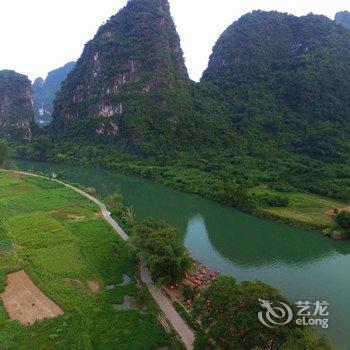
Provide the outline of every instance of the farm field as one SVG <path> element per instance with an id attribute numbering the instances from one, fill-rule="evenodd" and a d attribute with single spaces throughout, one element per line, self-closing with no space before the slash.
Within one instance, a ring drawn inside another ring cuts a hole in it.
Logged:
<path id="1" fill-rule="evenodd" d="M 259 212 L 268 217 L 285 222 L 307 228 L 322 230 L 331 226 L 333 222 L 332 217 L 332 213 L 334 209 L 343 210 L 349 206 L 348 202 L 328 198 L 313 194 L 296 192 L 284 193 L 279 192 L 268 189 L 267 186 L 262 185 L 252 189 L 251 192 L 256 195 L 260 195 L 267 193 L 274 195 L 282 195 L 288 198 L 289 202 L 288 207 L 279 207 L 259 208 Z"/>
<path id="2" fill-rule="evenodd" d="M 24 271 L 39 290 L 64 313 L 53 318 L 48 318 L 25 327 L 20 322 L 10 319 L 8 311 L 0 300 L 0 349 L 155 349 L 165 347 L 171 349 L 180 348 L 173 335 L 166 332 L 157 320 L 158 310 L 144 288 L 137 283 L 137 263 L 133 252 L 112 230 L 100 215 L 98 207 L 73 191 L 53 181 L 30 177 L 9 173 L 0 173 L 0 297 L 8 287 L 8 277 L 15 272 Z M 122 283 L 126 275 L 131 277 L 131 283 Z M 125 300 L 134 302 L 131 308 Z"/>

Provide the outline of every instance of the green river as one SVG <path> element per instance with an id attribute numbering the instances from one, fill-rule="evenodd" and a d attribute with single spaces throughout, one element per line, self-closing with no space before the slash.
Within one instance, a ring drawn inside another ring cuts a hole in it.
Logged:
<path id="1" fill-rule="evenodd" d="M 335 241 L 324 237 L 319 233 L 301 229 L 259 218 L 196 196 L 183 193 L 144 179 L 107 170 L 93 169 L 57 164 L 20 161 L 15 161 L 17 167 L 24 170 L 32 170 L 47 173 L 63 171 L 66 179 L 71 182 L 94 188 L 102 195 L 117 193 L 122 194 L 126 204 L 134 207 L 138 219 L 152 217 L 165 220 L 177 228 L 179 235 L 192 256 L 212 269 L 221 273 L 234 276 L 237 281 L 259 279 L 277 288 L 291 301 L 326 301 L 330 302 L 329 329 L 317 329 L 341 349 L 350 349 L 350 241 Z"/>

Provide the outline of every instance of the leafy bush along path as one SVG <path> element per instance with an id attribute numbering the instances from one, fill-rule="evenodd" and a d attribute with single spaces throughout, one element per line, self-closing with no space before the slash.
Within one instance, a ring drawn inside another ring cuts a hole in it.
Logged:
<path id="1" fill-rule="evenodd" d="M 64 311 L 63 315 L 24 327 L 17 322 L 10 320 L 2 304 L 0 302 L 0 348 L 11 350 L 41 349 L 54 350 L 76 349 L 93 350 L 107 349 L 130 350 L 152 350 L 163 347 L 167 347 L 173 350 L 182 348 L 172 333 L 167 334 L 157 320 L 159 309 L 146 291 L 146 287 L 137 283 L 137 260 L 134 252 L 112 229 L 102 216 L 99 207 L 79 194 L 57 182 L 19 174 L 0 172 L 0 293 L 6 289 L 6 275 L 24 269 L 35 285 L 49 298 Z M 123 303 L 126 297 L 133 301 L 132 309 L 117 312 L 117 306 Z M 123 273 L 131 277 L 131 284 L 121 285 Z M 99 285 L 99 289 L 90 287 Z"/>
<path id="2" fill-rule="evenodd" d="M 141 268 L 141 276 L 142 280 L 146 285 L 150 293 L 160 308 L 179 336 L 186 347 L 186 349 L 193 349 L 193 345 L 195 336 L 193 331 L 186 324 L 165 295 L 160 291 L 157 288 L 151 278 L 150 272 L 147 267 L 143 265 Z M 77 188 L 68 184 L 62 182 L 58 180 L 53 180 L 71 189 L 85 197 L 99 206 L 103 216 L 107 222 L 111 225 L 114 231 L 125 241 L 126 241 L 130 238 L 112 217 L 104 204 L 96 198 Z M 40 175 L 18 171 L 11 171 L 11 172 L 22 175 L 48 179 L 45 177 Z"/>

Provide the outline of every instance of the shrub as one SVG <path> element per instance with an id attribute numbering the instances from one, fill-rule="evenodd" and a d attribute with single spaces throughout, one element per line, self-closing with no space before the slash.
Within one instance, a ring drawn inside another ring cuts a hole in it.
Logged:
<path id="1" fill-rule="evenodd" d="M 262 206 L 271 207 L 287 207 L 289 203 L 289 198 L 286 196 L 275 194 L 266 193 L 266 194 L 261 197 L 260 199 L 260 203 Z"/>
<path id="2" fill-rule="evenodd" d="M 295 191 L 295 188 L 291 185 L 287 183 L 277 182 L 271 182 L 273 183 L 269 183 L 269 188 L 276 191 L 281 192 L 283 192 L 287 193 Z"/>
<path id="3" fill-rule="evenodd" d="M 107 202 L 109 206 L 111 211 L 116 214 L 119 215 L 123 212 L 124 208 L 123 201 L 123 196 L 118 194 L 113 194 L 107 198 Z"/>
<path id="4" fill-rule="evenodd" d="M 188 300 L 192 300 L 194 299 L 196 294 L 194 288 L 192 286 L 184 284 L 182 288 L 182 292 L 183 296 L 186 301 Z"/>
<path id="5" fill-rule="evenodd" d="M 3 168 L 9 157 L 9 150 L 6 142 L 0 139 L 0 168 Z"/>
<path id="6" fill-rule="evenodd" d="M 133 232 L 132 243 L 138 251 L 140 257 L 147 263 L 151 273 L 158 284 L 178 282 L 182 280 L 191 265 L 191 260 L 182 244 L 175 236 L 175 229 L 170 226 L 163 221 L 158 222 L 152 219 L 148 219 L 142 223 L 135 226 Z"/>
<path id="7" fill-rule="evenodd" d="M 214 349 L 214 348 L 210 342 L 209 336 L 202 330 L 199 330 L 196 334 L 194 345 L 194 350 L 210 350 Z"/>
<path id="8" fill-rule="evenodd" d="M 95 188 L 89 187 L 91 188 L 88 188 L 84 189 L 85 192 L 91 196 L 98 199 L 99 197 L 99 196 Z"/>
<path id="9" fill-rule="evenodd" d="M 336 223 L 338 227 L 346 230 L 350 230 L 350 213 L 348 212 L 342 211 L 336 215 L 335 218 Z"/>

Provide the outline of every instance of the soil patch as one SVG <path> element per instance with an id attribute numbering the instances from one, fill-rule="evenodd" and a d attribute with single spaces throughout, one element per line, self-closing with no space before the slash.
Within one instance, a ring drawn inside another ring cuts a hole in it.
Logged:
<path id="1" fill-rule="evenodd" d="M 72 221 L 83 221 L 87 219 L 86 216 L 80 215 L 70 214 L 66 212 L 62 211 L 52 211 L 51 213 L 55 218 L 67 220 Z"/>
<path id="2" fill-rule="evenodd" d="M 39 288 L 37 288 L 26 273 L 24 270 L 18 272 L 9 274 L 7 277 L 7 285 L 4 292 L 0 295 L 0 299 L 2 300 L 6 310 L 12 320 L 18 320 L 23 326 L 28 326 L 47 318 L 53 318 L 63 314 L 63 311 L 51 300 L 42 293 Z"/>
<path id="3" fill-rule="evenodd" d="M 100 212 L 98 212 L 94 214 L 94 218 L 97 219 L 102 219 L 103 217 L 102 213 Z"/>
<path id="4" fill-rule="evenodd" d="M 90 289 L 93 294 L 98 294 L 100 290 L 100 286 L 98 282 L 96 281 L 87 281 L 87 283 Z"/>
<path id="5" fill-rule="evenodd" d="M 83 283 L 81 281 L 69 278 L 65 278 L 64 281 L 67 285 L 80 289 L 82 291 L 84 291 L 85 288 Z"/>
<path id="6" fill-rule="evenodd" d="M 8 172 L 7 175 L 12 178 L 25 178 L 26 176 L 26 175 L 18 173 L 12 172 Z"/>
<path id="7" fill-rule="evenodd" d="M 71 286 L 80 290 L 80 291 L 85 292 L 89 289 L 93 294 L 98 294 L 100 291 L 100 285 L 98 281 L 89 281 L 83 282 L 79 280 L 68 278 L 64 279 L 65 283 Z"/>

